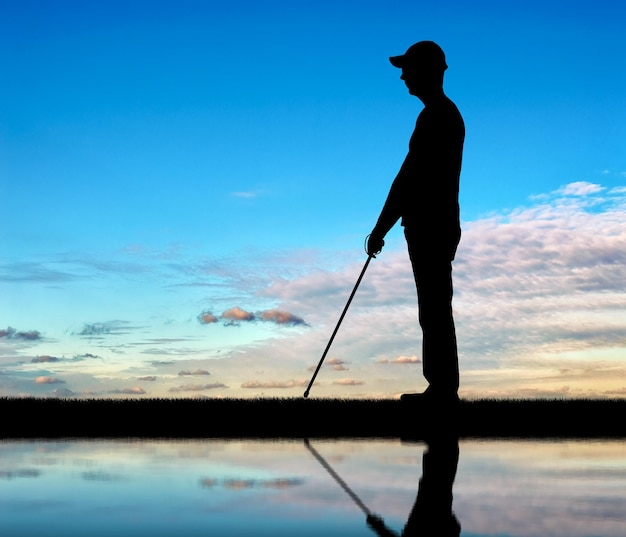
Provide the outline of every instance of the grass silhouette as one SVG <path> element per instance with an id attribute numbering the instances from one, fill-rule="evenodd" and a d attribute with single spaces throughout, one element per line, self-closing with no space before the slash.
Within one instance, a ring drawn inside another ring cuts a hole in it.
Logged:
<path id="1" fill-rule="evenodd" d="M 626 399 L 583 399 L 537 400 L 519 399 L 497 400 L 493 399 L 463 400 L 455 412 L 433 407 L 408 406 L 397 400 L 378 399 L 374 400 L 278 398 L 238 399 L 81 399 L 33 398 L 0 398 L 0 413 L 3 417 L 0 432 L 1 438 L 62 438 L 66 437 L 97 438 L 141 437 L 160 438 L 369 438 L 395 437 L 420 439 L 439 433 L 450 433 L 463 437 L 545 437 L 626 438 Z"/>

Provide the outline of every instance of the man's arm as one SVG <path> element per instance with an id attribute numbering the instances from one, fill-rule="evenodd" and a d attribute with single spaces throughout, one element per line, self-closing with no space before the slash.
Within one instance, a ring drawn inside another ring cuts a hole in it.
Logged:
<path id="1" fill-rule="evenodd" d="M 414 156 L 410 150 L 399 172 L 393 182 L 386 200 L 376 224 L 371 233 L 368 240 L 367 249 L 368 255 L 373 255 L 381 251 L 384 244 L 384 238 L 389 231 L 402 216 L 403 205 L 407 202 L 406 197 L 409 195 L 408 186 L 410 171 L 414 166 Z"/>

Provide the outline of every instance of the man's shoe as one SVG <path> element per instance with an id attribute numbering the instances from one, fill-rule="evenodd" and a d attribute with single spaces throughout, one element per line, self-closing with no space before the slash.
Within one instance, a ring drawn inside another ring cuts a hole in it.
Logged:
<path id="1" fill-rule="evenodd" d="M 401 399 L 402 403 L 414 405 L 425 405 L 453 407 L 461 403 L 457 393 L 449 394 L 439 394 L 427 389 L 426 391 L 421 393 L 405 394 L 401 395 Z"/>

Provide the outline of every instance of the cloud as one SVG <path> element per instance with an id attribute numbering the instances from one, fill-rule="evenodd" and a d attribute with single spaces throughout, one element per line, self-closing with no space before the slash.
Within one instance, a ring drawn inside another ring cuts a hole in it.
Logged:
<path id="1" fill-rule="evenodd" d="M 84 354 L 76 355 L 74 356 L 74 360 L 82 360 L 89 359 L 100 358 L 100 356 L 90 353 L 82 353 Z"/>
<path id="2" fill-rule="evenodd" d="M 157 380 L 157 376 L 152 375 L 148 375 L 146 376 L 142 376 L 137 379 L 138 380 L 140 381 L 153 382 Z"/>
<path id="3" fill-rule="evenodd" d="M 233 326 L 237 325 L 241 322 L 249 322 L 255 320 L 255 314 L 251 312 L 246 311 L 236 306 L 232 308 L 223 312 L 221 318 L 225 321 L 225 325 L 229 326 Z"/>
<path id="4" fill-rule="evenodd" d="M 40 385 L 51 384 L 65 383 L 65 381 L 49 376 L 37 376 L 34 380 L 35 383 Z"/>
<path id="5" fill-rule="evenodd" d="M 57 388 L 52 391 L 52 396 L 61 398 L 65 398 L 72 397 L 76 395 L 72 390 L 65 388 Z"/>
<path id="6" fill-rule="evenodd" d="M 618 398 L 626 397 L 626 386 L 624 386 L 624 387 L 616 389 L 603 391 L 603 395 L 604 395 L 608 397 L 620 397 Z"/>
<path id="7" fill-rule="evenodd" d="M 241 384 L 241 388 L 252 389 L 284 389 L 298 387 L 303 387 L 308 385 L 308 381 L 304 380 L 289 380 L 285 381 L 267 381 L 263 382 L 257 381 L 248 381 Z"/>
<path id="8" fill-rule="evenodd" d="M 189 384 L 181 386 L 175 387 L 170 388 L 169 391 L 173 393 L 186 392 L 192 392 L 210 390 L 224 388 L 229 388 L 225 384 L 216 382 L 217 383 L 203 384 Z"/>
<path id="9" fill-rule="evenodd" d="M 259 313 L 259 318 L 264 321 L 268 321 L 273 322 L 280 325 L 288 325 L 292 326 L 303 325 L 307 326 L 307 323 L 301 318 L 291 313 L 284 311 L 276 309 L 269 309 L 271 310 L 266 310 Z"/>
<path id="10" fill-rule="evenodd" d="M 242 322 L 252 322 L 256 321 L 271 322 L 278 325 L 289 326 L 309 326 L 301 317 L 289 312 L 278 309 L 270 309 L 254 313 L 236 306 L 223 312 L 219 318 L 214 315 L 208 310 L 203 312 L 196 317 L 201 324 L 212 324 L 218 322 L 221 318 L 226 326 L 237 326 Z"/>
<path id="11" fill-rule="evenodd" d="M 197 318 L 201 325 L 202 324 L 208 324 L 217 323 L 219 319 L 209 311 L 205 311 L 198 315 Z"/>
<path id="12" fill-rule="evenodd" d="M 211 375 L 208 371 L 200 369 L 197 370 L 192 372 L 193 371 L 185 370 L 179 371 L 178 374 L 180 376 L 194 376 Z"/>
<path id="13" fill-rule="evenodd" d="M 97 336 L 107 334 L 111 332 L 110 326 L 104 323 L 96 323 L 92 324 L 85 324 L 82 329 L 77 335 L 82 336 Z"/>
<path id="14" fill-rule="evenodd" d="M 349 369 L 344 365 L 349 362 L 347 362 L 335 357 L 324 361 L 323 367 L 329 367 L 335 371 L 344 371 Z M 314 371 L 318 365 L 316 364 L 306 368 L 310 371 Z"/>
<path id="15" fill-rule="evenodd" d="M 72 333 L 75 335 L 92 338 L 93 337 L 97 337 L 109 335 L 121 335 L 128 334 L 138 327 L 131 326 L 129 322 L 116 320 L 117 321 L 110 321 L 98 323 L 90 323 L 84 324 L 82 329 L 77 333 Z"/>
<path id="16" fill-rule="evenodd" d="M 129 387 L 131 388 L 126 388 L 109 390 L 109 392 L 107 393 L 113 394 L 136 395 L 142 395 L 147 393 L 140 387 Z"/>
<path id="17" fill-rule="evenodd" d="M 58 358 L 53 356 L 45 355 L 41 355 L 43 356 L 38 356 L 32 359 L 30 363 L 43 363 L 54 362 L 58 362 L 61 360 Z"/>
<path id="18" fill-rule="evenodd" d="M 421 363 L 421 359 L 414 355 L 412 356 L 400 356 L 393 359 L 382 358 L 376 361 L 382 364 L 417 364 Z"/>
<path id="19" fill-rule="evenodd" d="M 9 327 L 6 329 L 0 329 L 0 338 L 7 338 L 11 337 L 12 334 L 15 333 L 15 329 Z"/>
<path id="20" fill-rule="evenodd" d="M 0 329 L 0 338 L 13 339 L 28 341 L 33 341 L 40 340 L 41 336 L 40 332 L 35 330 L 25 331 L 18 331 L 11 327 L 4 329 Z"/>
<path id="21" fill-rule="evenodd" d="M 37 478 L 41 476 L 41 471 L 36 469 L 24 468 L 25 469 L 7 470 L 0 470 L 0 479 L 9 480 L 19 478 Z"/>
<path id="22" fill-rule="evenodd" d="M 0 281 L 14 282 L 39 283 L 49 284 L 54 283 L 71 282 L 79 278 L 71 273 L 51 269 L 40 263 L 32 262 L 27 263 L 11 263 L 0 265 Z"/>
<path id="23" fill-rule="evenodd" d="M 622 394 L 626 370 L 623 364 L 626 335 L 626 189 L 577 182 L 548 193 L 523 206 L 463 224 L 463 235 L 454 267 L 454 308 L 461 366 L 462 390 L 469 394 L 565 394 L 572 396 Z M 193 321 L 184 349 L 172 346 L 174 339 L 163 338 L 157 347 L 177 357 L 220 347 L 224 359 L 207 362 L 152 362 L 166 367 L 168 376 L 182 370 L 208 369 L 215 378 L 230 379 L 229 393 L 257 396 L 264 390 L 304 386 L 309 381 L 265 381 L 261 379 L 298 379 L 309 365 L 314 368 L 363 265 L 363 252 L 343 250 L 328 262 L 327 254 L 309 251 L 273 254 L 246 253 L 246 259 L 226 259 L 217 267 L 202 265 L 181 274 L 196 276 L 206 286 L 216 281 L 216 300 L 229 300 L 218 310 L 225 316 L 213 315 L 222 323 L 266 322 L 286 328 L 254 332 L 248 340 L 223 336 L 228 330 L 215 327 L 216 339 L 209 341 L 196 336 L 205 328 Z M 367 386 L 363 393 L 385 396 L 420 387 L 422 378 L 418 370 L 421 342 L 415 286 L 405 244 L 395 228 L 383 254 L 372 261 L 331 349 L 341 360 L 328 359 L 320 377 L 320 394 L 329 395 L 354 392 L 348 385 L 330 383 L 347 364 Z M 37 356 L 20 354 L 30 332 L 8 328 L 0 331 L 0 344 L 7 349 L 1 357 L 3 390 L 12 393 L 26 392 L 15 373 Z M 84 367 L 94 367 L 90 388 L 102 381 L 96 368 L 107 366 L 121 370 L 129 367 L 112 353 L 124 353 L 128 359 L 138 346 L 147 344 L 127 339 Z M 129 323 L 111 322 L 80 325 L 78 331 L 85 337 L 101 337 L 130 330 Z M 289 319 L 306 319 L 309 330 L 288 330 Z M 53 341 L 45 352 L 62 357 L 68 350 Z M 614 371 L 588 367 L 603 358 L 614 363 Z M 159 382 L 150 387 L 165 394 L 170 385 Z M 147 368 L 132 376 L 162 372 Z M 74 389 L 77 383 L 64 372 L 63 377 Z M 202 376 L 180 380 L 195 384 Z M 236 302 L 246 307 L 225 309 Z M 31 340 L 41 335 L 33 330 Z M 120 385 L 128 378 L 120 374 Z M 64 367 L 73 365 L 62 359 Z"/>
<path id="24" fill-rule="evenodd" d="M 123 479 L 119 476 L 102 470 L 95 470 L 91 471 L 83 472 L 81 476 L 84 480 L 88 481 L 101 482 L 108 482 L 119 481 Z"/>
<path id="25" fill-rule="evenodd" d="M 201 488 L 209 488 L 222 487 L 231 490 L 266 489 L 286 489 L 295 487 L 304 484 L 305 480 L 301 478 L 295 478 L 289 477 L 279 478 L 263 479 L 252 478 L 248 479 L 238 478 L 225 478 L 221 479 L 215 478 L 202 478 L 200 482 Z"/>
<path id="26" fill-rule="evenodd" d="M 546 372 L 550 360 L 563 361 L 574 352 L 581 364 L 591 364 L 599 358 L 592 351 L 604 356 L 626 348 L 626 194 L 626 190 L 579 182 L 546 194 L 531 204 L 462 224 L 463 235 L 454 266 L 454 309 L 457 328 L 463 390 L 486 393 L 491 384 L 511 396 L 517 390 L 538 389 L 540 393 L 563 393 L 562 386 L 569 386 L 568 397 L 578 396 L 585 383 L 595 393 L 620 390 L 624 383 L 617 374 L 611 377 L 593 368 L 584 379 L 540 381 L 539 375 Z M 415 285 L 403 237 L 389 239 L 386 250 L 370 265 L 333 344 L 332 353 L 348 361 L 372 394 L 393 394 L 426 385 L 419 372 L 422 345 Z M 239 346 L 237 350 L 254 357 L 254 366 L 272 375 L 272 364 L 280 364 L 282 378 L 298 378 L 302 369 L 314 368 L 363 265 L 361 253 L 343 252 L 343 258 L 320 264 L 314 254 L 293 254 L 293 259 L 268 264 L 247 291 L 260 299 L 277 302 L 279 311 L 296 312 L 312 327 L 309 331 Z M 241 387 L 251 392 L 272 388 L 280 383 L 247 380 Z M 326 371 L 345 365 L 326 363 Z M 260 322 L 262 313 L 249 307 Z M 520 363 L 520 357 L 528 357 L 533 363 Z M 407 378 L 407 367 L 416 373 Z M 616 357 L 622 375 L 626 372 Z"/>
<path id="27" fill-rule="evenodd" d="M 346 378 L 347 379 L 341 379 L 333 381 L 332 384 L 336 385 L 347 386 L 359 386 L 364 384 L 364 382 L 359 380 Z"/>
<path id="28" fill-rule="evenodd" d="M 586 205 L 564 205 L 559 197 L 549 203 L 515 211 L 503 216 L 468 224 L 455 267 L 456 290 L 455 307 L 460 322 L 472 328 L 472 340 L 495 337 L 490 346 L 492 350 L 516 347 L 521 351 L 540 345 L 562 343 L 562 350 L 574 347 L 624 345 L 626 296 L 623 283 L 626 279 L 626 218 L 619 204 L 597 213 L 586 210 Z M 605 201 L 600 197 L 587 199 L 591 209 Z"/>
<path id="29" fill-rule="evenodd" d="M 578 182 L 574 182 L 567 185 L 556 191 L 556 193 L 566 196 L 586 196 L 598 193 L 605 189 L 600 185 L 588 182 L 582 181 Z"/>

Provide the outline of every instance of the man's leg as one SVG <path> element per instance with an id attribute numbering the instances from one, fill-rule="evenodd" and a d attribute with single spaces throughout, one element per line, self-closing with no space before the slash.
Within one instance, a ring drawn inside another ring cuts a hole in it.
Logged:
<path id="1" fill-rule="evenodd" d="M 402 533 L 403 537 L 434 535 L 441 537 L 456 537 L 460 535 L 461 526 L 453 511 L 453 486 L 457 470 L 459 455 L 458 437 L 444 436 L 427 440 L 427 449 L 423 455 L 422 476 L 419 482 L 418 491 L 415 503 Z"/>
<path id="2" fill-rule="evenodd" d="M 418 298 L 419 320 L 423 333 L 422 357 L 424 375 L 429 384 L 428 393 L 445 398 L 456 398 L 459 385 L 459 371 L 457 345 L 452 308 L 452 297 L 453 293 L 451 261 L 445 256 L 438 255 L 419 249 L 407 238 L 416 285 Z"/>

